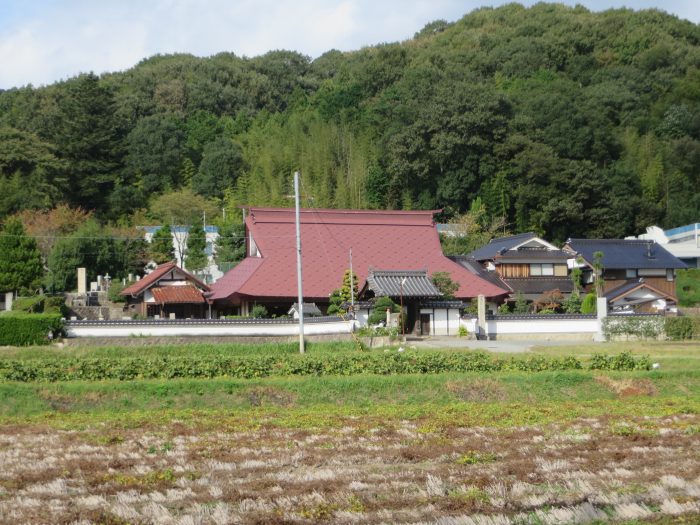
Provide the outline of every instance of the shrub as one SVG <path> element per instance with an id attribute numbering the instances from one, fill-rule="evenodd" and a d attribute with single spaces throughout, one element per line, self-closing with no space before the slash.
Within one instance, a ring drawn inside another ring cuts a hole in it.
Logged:
<path id="1" fill-rule="evenodd" d="M 256 305 L 252 308 L 250 316 L 255 319 L 266 318 L 268 317 L 268 311 L 266 307 L 262 305 Z"/>
<path id="2" fill-rule="evenodd" d="M 460 324 L 459 328 L 458 329 L 458 336 L 461 337 L 465 337 L 469 335 L 468 329 L 463 325 Z"/>
<path id="3" fill-rule="evenodd" d="M 65 318 L 69 316 L 70 311 L 65 302 L 65 298 L 62 294 L 57 296 L 50 296 L 46 297 L 44 304 L 44 313 L 49 314 L 58 314 Z"/>
<path id="4" fill-rule="evenodd" d="M 576 314 L 581 313 L 582 301 L 580 295 L 576 292 L 570 295 L 564 302 L 562 306 L 563 306 L 564 312 L 568 314 Z"/>
<path id="5" fill-rule="evenodd" d="M 224 355 L 176 356 L 167 355 L 121 358 L 106 357 L 94 358 L 83 357 L 0 360 L 0 380 L 28 382 L 49 382 L 75 380 L 116 380 L 227 377 L 246 379 L 274 376 L 323 376 L 327 375 L 346 376 L 361 374 L 426 374 L 450 372 L 482 372 L 515 371 L 529 372 L 579 370 L 584 366 L 576 357 L 553 358 L 542 356 L 504 359 L 492 357 L 484 352 L 457 353 L 447 352 L 408 352 L 393 352 L 357 353 L 333 355 L 272 355 L 238 356 Z M 648 356 L 635 357 L 627 352 L 616 356 L 595 354 L 588 367 L 597 370 L 647 370 L 651 365 Z"/>
<path id="6" fill-rule="evenodd" d="M 596 302 L 597 296 L 595 292 L 591 292 L 586 294 L 581 304 L 580 310 L 582 314 L 595 314 L 597 310 L 596 306 Z"/>
<path id="7" fill-rule="evenodd" d="M 131 284 L 124 285 L 117 280 L 111 282 L 109 287 L 108 294 L 108 298 L 110 302 L 117 303 L 122 303 L 126 302 L 126 297 L 121 295 L 120 296 L 120 292 Z"/>
<path id="8" fill-rule="evenodd" d="M 633 336 L 640 339 L 656 338 L 663 333 L 664 327 L 664 319 L 657 317 L 620 316 L 614 317 L 606 317 L 603 323 L 603 331 L 606 339 L 610 339 L 615 336 L 623 335 L 627 337 Z"/>
<path id="9" fill-rule="evenodd" d="M 589 366 L 589 370 L 613 370 L 617 371 L 628 370 L 647 370 L 651 369 L 651 361 L 648 355 L 641 356 L 636 358 L 629 352 L 623 352 L 619 354 L 611 356 L 599 353 L 592 354 Z"/>
<path id="10" fill-rule="evenodd" d="M 5 314 L 0 316 L 0 345 L 22 346 L 33 345 L 48 344 L 50 340 L 61 335 L 63 331 L 63 322 L 60 314 L 32 314 L 21 312 L 14 312 Z"/>
<path id="11" fill-rule="evenodd" d="M 399 306 L 394 303 L 389 297 L 381 297 L 376 299 L 371 313 L 368 319 L 368 324 L 377 324 L 386 320 L 386 310 L 389 309 L 393 313 L 397 313 L 399 310 Z"/>
<path id="12" fill-rule="evenodd" d="M 664 328 L 667 337 L 674 340 L 692 339 L 694 328 L 692 319 L 688 317 L 669 317 L 665 319 Z"/>
<path id="13" fill-rule="evenodd" d="M 42 313 L 44 310 L 44 305 L 46 297 L 43 295 L 34 295 L 36 296 L 24 297 L 19 297 L 12 302 L 12 311 L 31 313 Z"/>

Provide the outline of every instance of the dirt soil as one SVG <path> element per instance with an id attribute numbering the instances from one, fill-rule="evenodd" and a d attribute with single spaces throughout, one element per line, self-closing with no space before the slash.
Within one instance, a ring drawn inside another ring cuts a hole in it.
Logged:
<path id="1" fill-rule="evenodd" d="M 700 523 L 700 415 L 683 416 L 630 420 L 623 424 L 601 418 L 580 420 L 564 425 L 495 429 L 462 427 L 457 420 L 449 427 L 433 427 L 429 421 L 406 421 L 370 426 L 361 418 L 346 420 L 336 427 L 316 431 L 266 427 L 251 431 L 202 431 L 174 422 L 171 426 L 123 430 L 107 426 L 68 431 L 34 426 L 0 426 L 0 523 L 105 524 L 180 524 L 425 523 L 483 525 L 582 523 Z"/>

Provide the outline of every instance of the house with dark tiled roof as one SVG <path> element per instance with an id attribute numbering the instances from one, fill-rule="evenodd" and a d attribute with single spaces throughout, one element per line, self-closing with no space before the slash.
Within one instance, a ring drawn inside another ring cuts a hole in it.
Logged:
<path id="1" fill-rule="evenodd" d="M 494 240 L 465 256 L 450 257 L 463 266 L 490 280 L 495 284 L 501 283 L 511 291 L 510 300 L 520 293 L 528 301 L 533 301 L 545 293 L 557 290 L 565 296 L 573 291 L 573 284 L 568 274 L 567 260 L 570 256 L 555 246 L 531 232 L 492 239 Z"/>
<path id="2" fill-rule="evenodd" d="M 595 276 L 594 267 L 597 252 L 601 253 L 603 292 L 613 310 L 647 312 L 667 310 L 674 307 L 677 301 L 675 271 L 686 268 L 685 264 L 657 243 L 649 240 L 615 239 L 569 239 L 563 249 L 572 259 L 576 258 L 582 261 L 583 279 L 589 288 L 593 288 Z"/>
<path id="3" fill-rule="evenodd" d="M 125 314 L 152 318 L 156 317 L 165 318 L 173 317 L 181 319 L 190 318 L 206 318 L 208 314 L 208 305 L 204 294 L 210 291 L 208 286 L 188 272 L 178 267 L 175 262 L 170 262 L 159 265 L 151 272 L 122 290 L 119 294 L 126 298 Z"/>
<path id="4" fill-rule="evenodd" d="M 315 302 L 324 312 L 329 303 L 329 294 L 341 285 L 344 273 L 350 267 L 350 254 L 352 250 L 352 266 L 362 289 L 373 270 L 409 272 L 421 271 L 431 275 L 437 272 L 446 272 L 460 286 L 455 295 L 458 300 L 467 300 L 482 295 L 493 300 L 500 300 L 509 290 L 479 276 L 443 255 L 434 219 L 435 211 L 412 211 L 301 209 L 300 214 L 304 300 Z M 295 209 L 263 208 L 250 208 L 245 219 L 247 257 L 212 285 L 212 291 L 208 298 L 218 314 L 247 314 L 254 304 L 264 304 L 270 313 L 285 314 L 297 299 L 295 221 Z M 408 311 L 406 324 L 412 327 L 418 320 L 419 311 Z"/>

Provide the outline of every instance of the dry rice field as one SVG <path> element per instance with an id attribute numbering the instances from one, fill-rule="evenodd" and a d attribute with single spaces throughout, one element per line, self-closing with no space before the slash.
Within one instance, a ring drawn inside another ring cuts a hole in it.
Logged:
<path id="1" fill-rule="evenodd" d="M 97 424 L 77 430 L 63 430 L 38 424 L 0 426 L 0 524 L 181 524 L 432 523 L 446 525 L 490 525 L 592 523 L 700 523 L 700 415 L 679 415 L 666 417 L 614 420 L 603 417 L 579 419 L 562 424 L 501 429 L 465 427 L 458 421 L 437 425 L 432 418 L 386 421 L 348 417 L 328 428 L 302 430 L 269 425 L 242 429 L 231 426 L 211 430 L 178 421 L 166 426 L 156 424 L 127 429 Z"/>

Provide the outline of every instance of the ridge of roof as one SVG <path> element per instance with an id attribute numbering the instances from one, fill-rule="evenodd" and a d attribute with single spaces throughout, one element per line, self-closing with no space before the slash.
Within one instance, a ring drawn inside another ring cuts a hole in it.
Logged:
<path id="1" fill-rule="evenodd" d="M 539 237 L 533 232 L 522 232 L 524 233 L 515 234 L 507 236 L 497 237 L 490 240 L 488 244 L 500 243 L 511 240 L 517 240 L 534 237 Z"/>
<path id="2" fill-rule="evenodd" d="M 157 266 L 155 269 L 141 279 L 122 290 L 119 294 L 123 296 L 132 295 L 137 295 L 145 290 L 154 284 L 171 270 L 176 269 L 184 273 L 187 279 L 194 282 L 198 285 L 205 291 L 209 291 L 210 290 L 209 286 L 187 271 L 177 266 L 175 262 L 171 261 Z"/>
<path id="3" fill-rule="evenodd" d="M 441 212 L 441 209 L 429 210 L 382 210 L 370 209 L 314 208 L 300 208 L 300 214 L 309 213 L 328 213 L 351 214 L 364 214 L 387 215 L 434 215 Z M 256 211 L 287 213 L 295 213 L 295 207 L 284 208 L 264 207 L 251 206 L 246 209 L 250 212 Z"/>
<path id="4" fill-rule="evenodd" d="M 655 241 L 651 240 L 633 239 L 596 239 L 574 238 L 569 238 L 566 242 L 567 244 L 575 242 L 576 243 L 592 244 L 596 243 L 601 244 L 611 244 L 630 245 L 634 244 L 645 245 L 650 244 L 660 245 Z"/>
<path id="5" fill-rule="evenodd" d="M 488 243 L 470 252 L 467 256 L 472 257 L 478 260 L 485 260 L 494 257 L 500 250 L 504 249 L 508 250 L 518 245 L 522 241 L 537 237 L 536 233 L 530 232 L 491 239 Z"/>
<path id="6" fill-rule="evenodd" d="M 142 278 L 122 290 L 119 294 L 124 296 L 131 295 L 136 295 L 143 291 L 172 269 L 178 267 L 174 261 L 160 264 L 149 273 Z"/>

